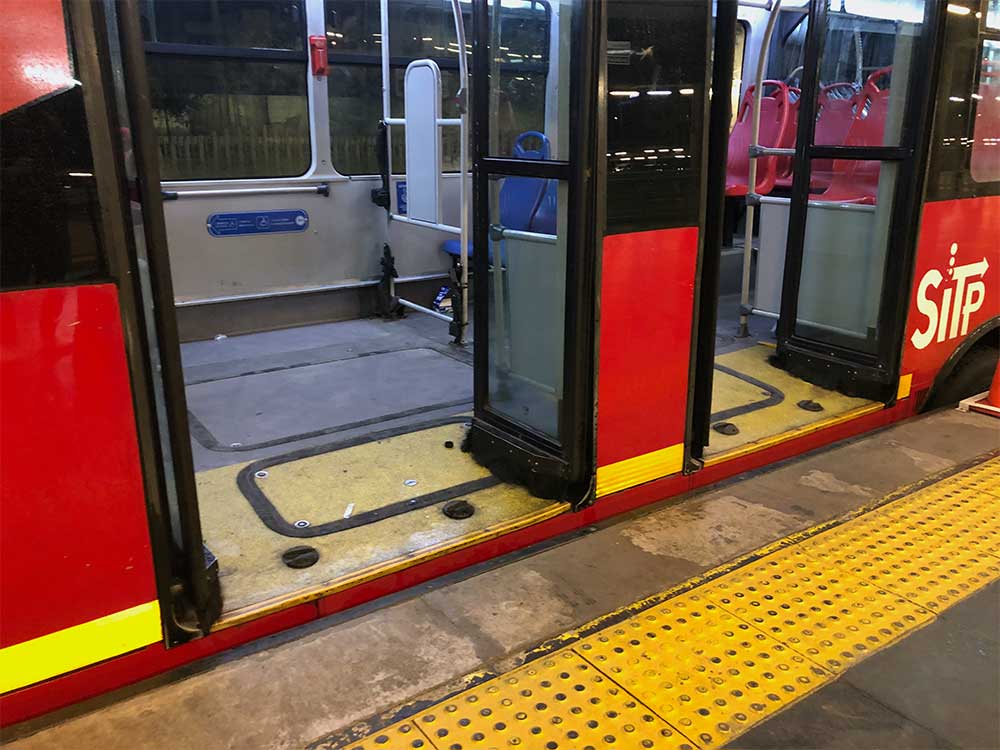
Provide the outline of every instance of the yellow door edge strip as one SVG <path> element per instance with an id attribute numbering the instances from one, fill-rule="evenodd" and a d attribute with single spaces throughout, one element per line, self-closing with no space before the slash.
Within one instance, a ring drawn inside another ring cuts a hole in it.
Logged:
<path id="1" fill-rule="evenodd" d="M 0 694 L 30 685 L 160 641 L 162 636 L 159 602 L 151 601 L 125 610 L 0 649 Z"/>
<path id="2" fill-rule="evenodd" d="M 731 745 L 737 736 L 833 681 L 857 663 L 935 621 L 937 614 L 1000 579 L 1000 548 L 988 554 L 980 543 L 986 533 L 1000 534 L 1000 518 L 990 512 L 994 499 L 984 494 L 955 495 L 973 474 L 1000 482 L 1000 461 L 956 469 L 920 491 L 903 494 L 898 489 L 864 513 L 853 511 L 837 520 L 791 534 L 749 554 L 746 563 L 705 584 L 638 610 L 592 631 L 576 629 L 546 652 L 536 648 L 500 674 L 480 673 L 448 683 L 448 696 L 425 697 L 348 728 L 313 745 L 324 750 L 377 750 L 394 738 L 421 741 L 411 746 L 439 750 L 481 742 L 559 748 L 608 743 L 672 750 L 710 750 Z M 863 570 L 865 558 L 878 558 L 882 551 L 872 548 L 871 533 L 889 538 L 909 534 L 914 542 L 899 559 L 907 576 L 876 581 Z M 947 507 L 973 513 L 981 522 L 976 529 L 938 526 Z M 936 611 L 929 604 L 936 591 L 949 594 Z M 831 545 L 850 550 L 830 558 L 823 550 Z"/>
<path id="3" fill-rule="evenodd" d="M 834 416 L 747 444 L 738 447 L 718 454 L 706 457 L 704 461 L 705 466 L 711 466 L 756 452 L 807 435 L 883 410 L 886 406 L 882 403 L 874 403 L 858 407 L 842 414 Z"/>
<path id="4" fill-rule="evenodd" d="M 679 472 L 683 469 L 684 449 L 683 444 L 678 444 L 603 466 L 598 466 L 596 474 L 596 496 L 600 497 Z"/>
<path id="5" fill-rule="evenodd" d="M 913 374 L 911 373 L 903 374 L 899 379 L 897 393 L 897 400 L 902 400 L 908 398 L 911 394 Z"/>
<path id="6" fill-rule="evenodd" d="M 556 502 L 537 511 L 486 527 L 478 531 L 424 548 L 411 554 L 398 556 L 315 586 L 311 586 L 289 595 L 276 597 L 225 613 L 212 627 L 212 632 L 234 627 L 264 616 L 310 602 L 400 571 L 456 551 L 461 550 L 550 519 L 570 510 L 570 503 Z"/>

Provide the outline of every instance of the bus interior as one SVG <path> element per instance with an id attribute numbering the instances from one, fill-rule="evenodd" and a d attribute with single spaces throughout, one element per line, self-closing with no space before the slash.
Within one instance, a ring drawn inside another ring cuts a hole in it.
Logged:
<path id="1" fill-rule="evenodd" d="M 218 559 L 225 611 L 217 627 L 231 626 L 266 611 L 353 585 L 568 511 L 571 498 L 544 498 L 497 476 L 462 450 L 473 408 L 475 299 L 470 284 L 463 289 L 462 241 L 472 253 L 462 160 L 462 54 L 473 47 L 458 34 L 449 0 L 242 0 L 198 3 L 149 0 L 143 3 L 143 26 L 201 523 L 206 546 Z M 761 46 L 772 13 L 741 5 L 736 40 L 723 239 L 714 332 L 698 337 L 715 355 L 706 462 L 720 461 L 882 404 L 774 364 L 794 170 L 789 155 L 757 158 L 755 190 L 750 191 L 748 145 L 794 149 L 807 17 L 801 3 L 777 10 L 769 46 Z M 491 185 L 491 207 L 498 213 L 489 247 L 489 394 L 498 409 L 541 433 L 555 431 L 562 395 L 566 201 L 556 180 L 509 176 Z M 869 160 L 813 159 L 796 325 L 840 347 L 864 351 L 873 348 L 894 171 Z M 556 137 L 570 116 L 568 43 L 575 0 L 499 0 L 494 35 L 491 153 L 517 159 L 565 159 L 569 143 Z M 832 145 L 892 144 L 909 69 L 914 22 L 881 19 L 849 0 L 833 16 L 821 65 L 816 142 Z M 616 160 L 683 157 L 683 140 L 637 154 L 608 154 L 610 170 Z M 757 65 L 765 71 L 758 137 L 752 128 Z M 653 81 L 680 101 L 691 91 L 686 81 Z M 608 41 L 609 67 L 623 52 Z M 471 29 L 471 4 L 456 2 Z M 762 196 L 748 212 L 747 192 Z"/>

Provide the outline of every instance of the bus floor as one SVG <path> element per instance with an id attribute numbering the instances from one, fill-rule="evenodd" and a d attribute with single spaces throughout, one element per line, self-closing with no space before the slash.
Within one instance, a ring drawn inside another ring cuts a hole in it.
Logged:
<path id="1" fill-rule="evenodd" d="M 849 397 L 832 390 L 808 383 L 770 364 L 769 359 L 774 352 L 774 320 L 755 316 L 749 318 L 749 337 L 738 337 L 739 317 L 739 296 L 723 296 L 719 301 L 710 436 L 704 455 L 708 461 L 717 461 L 738 453 L 750 452 L 790 432 L 820 427 L 825 423 L 848 418 L 880 406 L 870 400 Z"/>
<path id="2" fill-rule="evenodd" d="M 852 750 L 997 747 L 1000 694 L 997 567 L 1000 430 L 988 416 L 942 410 L 880 430 L 683 497 L 679 497 L 224 654 L 39 722 L 12 729 L 16 750 L 170 747 L 286 749 L 512 747 L 539 749 L 678 747 L 690 731 L 692 748 Z M 693 605 L 696 615 L 669 622 L 671 611 Z M 650 725 L 672 732 L 653 738 L 643 735 Z"/>
<path id="3" fill-rule="evenodd" d="M 329 593 L 499 532 L 542 520 L 565 509 L 564 504 L 537 499 L 521 488 L 499 482 L 461 450 L 472 401 L 471 348 L 451 345 L 446 324 L 427 316 L 412 315 L 400 320 L 362 319 L 186 343 L 182 349 L 200 511 L 205 542 L 219 560 L 224 612 L 220 628 L 295 602 Z M 474 510 L 470 517 L 447 517 L 448 500 L 466 500 Z"/>

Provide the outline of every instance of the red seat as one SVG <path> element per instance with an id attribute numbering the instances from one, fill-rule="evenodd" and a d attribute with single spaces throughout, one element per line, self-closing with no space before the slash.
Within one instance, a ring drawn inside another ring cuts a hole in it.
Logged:
<path id="1" fill-rule="evenodd" d="M 853 83 L 839 82 L 821 88 L 817 101 L 817 109 L 814 142 L 818 145 L 826 145 L 839 146 L 844 144 L 850 129 L 858 99 Z M 811 190 L 826 190 L 830 185 L 833 175 L 833 159 L 817 159 L 812 162 L 810 184 Z M 790 162 L 787 174 L 780 176 L 776 183 L 778 187 L 791 188 L 793 175 Z"/>
<path id="2" fill-rule="evenodd" d="M 875 147 L 884 145 L 884 135 L 890 89 L 880 89 L 876 84 L 877 79 L 890 73 L 892 68 L 884 68 L 870 75 L 861 93 L 857 95 L 854 115 L 843 145 L 848 146 Z M 841 159 L 833 161 L 831 178 L 828 188 L 821 194 L 814 196 L 814 200 L 874 205 L 877 197 L 880 167 L 880 162 L 876 160 L 851 160 Z"/>
<path id="3" fill-rule="evenodd" d="M 755 86 L 750 86 L 743 97 L 737 121 L 730 136 L 727 164 L 726 196 L 740 196 L 748 194 L 749 160 L 748 149 L 751 143 L 753 97 Z M 794 129 L 791 125 L 792 116 L 789 87 L 783 81 L 766 80 L 763 85 L 775 88 L 773 95 L 761 96 L 760 125 L 758 143 L 766 147 L 785 147 L 790 137 L 794 144 Z M 775 157 L 758 158 L 756 192 L 761 195 L 771 193 L 778 175 L 777 170 L 778 163 Z"/>

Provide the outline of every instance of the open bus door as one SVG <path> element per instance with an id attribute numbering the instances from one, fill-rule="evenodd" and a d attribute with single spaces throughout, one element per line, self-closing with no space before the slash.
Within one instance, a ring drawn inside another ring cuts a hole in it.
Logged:
<path id="1" fill-rule="evenodd" d="M 576 0 L 536 0 L 548 15 L 551 30 L 548 49 L 531 50 L 531 59 L 508 53 L 520 31 L 514 4 L 491 0 L 474 0 L 472 25 L 473 79 L 478 82 L 473 105 L 473 280 L 475 349 L 474 417 L 468 445 L 477 458 L 502 476 L 525 483 L 536 495 L 579 499 L 587 490 L 575 487 L 591 477 L 593 461 L 593 274 L 596 219 L 594 213 L 594 132 L 595 20 L 602 4 Z M 531 114 L 516 91 L 545 75 L 544 131 L 521 131 L 517 124 Z"/>
<path id="2" fill-rule="evenodd" d="M 933 84 L 928 72 L 942 3 L 918 0 L 880 5 L 862 2 L 815 0 L 811 3 L 802 79 L 790 206 L 765 197 L 761 206 L 761 252 L 757 274 L 769 272 L 768 245 L 784 223 L 783 211 L 787 210 L 787 230 L 777 334 L 778 364 L 803 379 L 851 395 L 890 403 L 897 395 L 900 356 L 921 191 L 922 147 Z M 841 98 L 850 92 L 852 118 L 845 138 L 837 144 L 823 126 L 823 109 L 834 95 Z"/>

